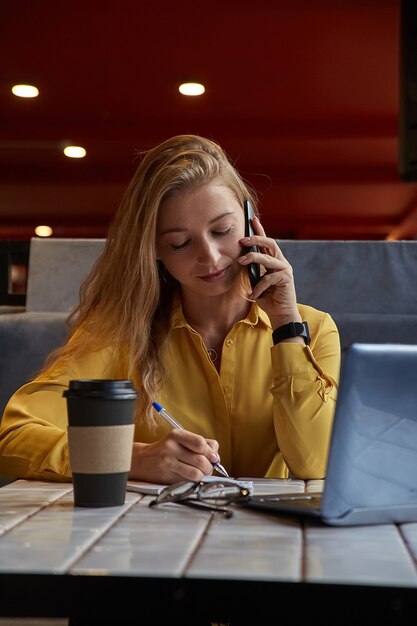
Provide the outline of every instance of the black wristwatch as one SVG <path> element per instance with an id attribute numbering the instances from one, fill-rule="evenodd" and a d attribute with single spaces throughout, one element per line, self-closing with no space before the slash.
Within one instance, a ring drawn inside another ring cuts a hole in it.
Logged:
<path id="1" fill-rule="evenodd" d="M 310 342 L 310 334 L 309 330 L 308 323 L 304 321 L 305 322 L 291 322 L 285 325 L 279 327 L 273 331 L 272 336 L 274 345 L 285 339 L 299 336 L 304 338 L 304 341 L 307 346 Z"/>

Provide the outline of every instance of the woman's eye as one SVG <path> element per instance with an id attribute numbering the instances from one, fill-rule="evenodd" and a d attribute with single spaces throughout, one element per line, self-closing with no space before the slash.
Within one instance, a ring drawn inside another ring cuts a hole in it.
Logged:
<path id="1" fill-rule="evenodd" d="M 213 231 L 213 235 L 218 236 L 225 236 L 230 234 L 233 232 L 233 228 L 232 226 L 227 229 L 223 231 Z"/>
<path id="2" fill-rule="evenodd" d="M 212 231 L 212 235 L 216 237 L 219 237 L 226 236 L 232 233 L 234 229 L 233 226 L 231 226 L 225 230 L 219 231 Z M 172 249 L 175 251 L 183 249 L 188 246 L 191 240 L 189 239 L 180 244 L 170 244 Z"/>
<path id="3" fill-rule="evenodd" d="M 182 243 L 177 245 L 171 244 L 172 249 L 175 250 L 180 250 L 184 248 L 188 245 L 189 241 L 190 240 L 186 240 L 186 241 Z"/>

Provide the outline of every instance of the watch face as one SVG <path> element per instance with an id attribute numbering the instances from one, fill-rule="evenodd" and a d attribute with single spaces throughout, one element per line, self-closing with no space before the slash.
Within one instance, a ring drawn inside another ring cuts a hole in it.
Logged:
<path id="1" fill-rule="evenodd" d="M 305 334 L 305 329 L 303 323 L 297 322 L 296 322 L 292 324 L 292 329 L 293 333 L 292 336 L 301 336 Z"/>

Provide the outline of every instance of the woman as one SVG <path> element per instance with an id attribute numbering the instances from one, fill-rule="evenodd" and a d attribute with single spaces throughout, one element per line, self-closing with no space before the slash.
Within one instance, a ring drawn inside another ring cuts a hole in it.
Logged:
<path id="1" fill-rule="evenodd" d="M 139 392 L 130 478 L 167 483 L 181 479 L 198 480 L 213 471 L 212 463 L 220 461 L 231 476 L 320 478 L 324 477 L 341 360 L 338 330 L 328 314 L 297 303 L 292 269 L 274 239 L 267 237 L 257 215 L 253 220 L 254 236 L 244 239 L 244 200 L 257 201 L 217 143 L 197 136 L 185 135 L 171 138 L 145 154 L 126 192 L 108 234 L 105 250 L 82 287 L 80 303 L 70 317 L 71 329 L 67 344 L 51 355 L 40 376 L 17 391 L 7 405 L 1 424 L 0 450 L 3 473 L 26 478 L 71 480 L 68 452 L 66 403 L 62 395 L 70 379 L 131 378 Z M 184 426 L 184 430 L 172 430 L 151 407 L 154 400 L 160 403 Z M 247 267 L 252 261 L 261 265 L 263 274 L 254 289 L 249 283 Z M 250 246 L 259 246 L 259 252 L 247 252 Z"/>

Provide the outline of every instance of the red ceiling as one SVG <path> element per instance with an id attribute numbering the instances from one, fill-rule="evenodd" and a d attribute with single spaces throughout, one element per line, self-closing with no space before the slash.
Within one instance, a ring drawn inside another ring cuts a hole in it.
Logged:
<path id="1" fill-rule="evenodd" d="M 417 234 L 417 184 L 401 181 L 398 174 L 398 156 L 400 0 L 194 0 L 166 1 L 142 0 L 35 0 L 0 0 L 0 55 L 3 61 L 0 82 L 0 238 L 30 238 L 34 226 L 44 222 L 54 227 L 54 236 L 104 236 L 127 183 L 137 165 L 140 152 L 177 133 L 204 134 L 220 142 L 258 192 L 264 225 L 272 236 L 311 239 L 355 239 L 414 238 Z M 207 93 L 199 98 L 185 98 L 176 91 L 179 81 L 194 76 L 206 83 Z M 40 88 L 40 97 L 30 100 L 16 98 L 10 91 L 12 84 L 31 80 Z M 86 159 L 68 160 L 60 150 L 67 141 L 87 148 Z"/>

